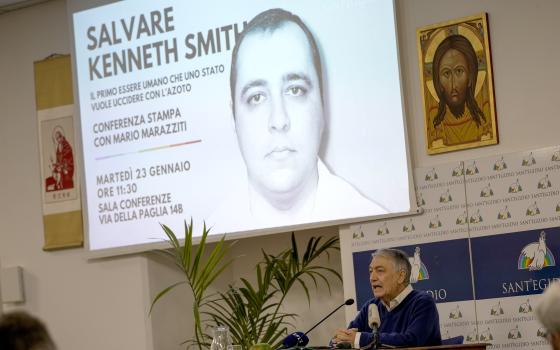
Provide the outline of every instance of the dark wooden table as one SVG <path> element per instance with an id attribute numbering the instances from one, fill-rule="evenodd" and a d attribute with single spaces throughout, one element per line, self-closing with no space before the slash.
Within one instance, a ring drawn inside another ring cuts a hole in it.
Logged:
<path id="1" fill-rule="evenodd" d="M 420 350 L 441 349 L 453 349 L 458 350 L 462 349 L 475 350 L 485 350 L 489 344 L 485 343 L 477 343 L 473 344 L 469 344 L 449 345 L 431 346 L 423 347 L 397 348 L 401 350 L 408 349 Z"/>

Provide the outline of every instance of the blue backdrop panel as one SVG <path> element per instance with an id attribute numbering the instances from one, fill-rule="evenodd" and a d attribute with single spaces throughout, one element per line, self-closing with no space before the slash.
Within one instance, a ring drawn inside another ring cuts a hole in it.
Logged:
<path id="1" fill-rule="evenodd" d="M 393 247 L 404 251 L 412 258 L 418 249 L 422 263 L 421 276 L 416 283 L 412 283 L 414 289 L 425 291 L 432 295 L 437 303 L 473 300 L 473 292 L 468 243 L 467 238 L 447 241 L 396 247 Z M 360 308 L 366 301 L 373 297 L 369 281 L 369 265 L 371 261 L 371 255 L 375 250 L 353 253 L 354 274 L 357 302 L 356 307 Z"/>
<path id="2" fill-rule="evenodd" d="M 560 228 L 556 227 L 543 230 L 535 230 L 475 238 L 471 239 L 473 258 L 473 266 L 475 278 L 476 299 L 502 298 L 506 297 L 524 295 L 540 294 L 552 279 L 560 278 L 560 269 L 556 260 L 560 255 Z"/>

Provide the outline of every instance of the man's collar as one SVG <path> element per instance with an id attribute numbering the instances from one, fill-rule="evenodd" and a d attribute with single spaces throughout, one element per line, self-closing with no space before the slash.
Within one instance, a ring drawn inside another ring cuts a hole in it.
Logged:
<path id="1" fill-rule="evenodd" d="M 413 290 L 412 286 L 409 283 L 402 292 L 389 302 L 389 306 L 383 301 L 381 301 L 382 303 L 389 312 L 396 308 Z"/>

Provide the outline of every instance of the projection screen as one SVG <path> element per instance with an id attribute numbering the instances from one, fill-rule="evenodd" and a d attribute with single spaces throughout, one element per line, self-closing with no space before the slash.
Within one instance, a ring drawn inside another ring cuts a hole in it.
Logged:
<path id="1" fill-rule="evenodd" d="M 165 239 L 160 223 L 182 232 L 184 220 L 194 219 L 196 235 L 201 233 L 204 221 L 214 236 L 233 238 L 369 220 L 406 213 L 416 210 L 407 146 L 398 57 L 394 4 L 392 0 L 206 1 L 121 1 L 73 13 L 76 77 L 83 158 L 87 243 L 90 251 L 105 251 L 115 248 L 144 246 Z"/>

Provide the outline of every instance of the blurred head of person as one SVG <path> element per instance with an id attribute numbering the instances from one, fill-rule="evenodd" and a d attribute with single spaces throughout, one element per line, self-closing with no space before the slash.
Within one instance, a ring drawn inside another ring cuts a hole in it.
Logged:
<path id="1" fill-rule="evenodd" d="M 555 281 L 549 285 L 543 293 L 539 302 L 535 310 L 537 317 L 541 323 L 547 330 L 547 336 L 553 350 L 560 350 L 560 281 Z"/>
<path id="2" fill-rule="evenodd" d="M 0 349 L 5 350 L 56 350 L 56 347 L 50 336 L 46 327 L 39 319 L 23 311 L 15 311 L 3 315 L 0 319 Z"/>

